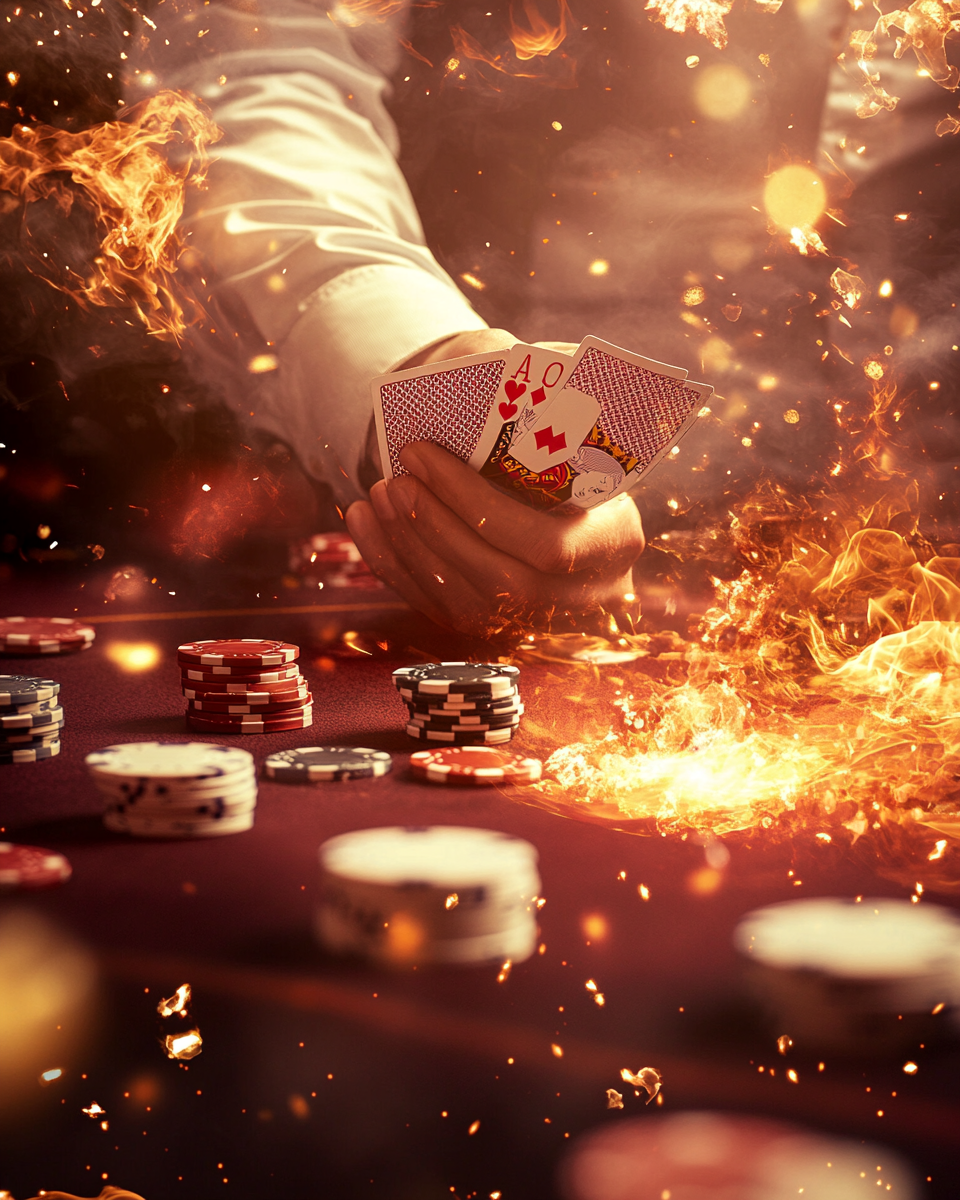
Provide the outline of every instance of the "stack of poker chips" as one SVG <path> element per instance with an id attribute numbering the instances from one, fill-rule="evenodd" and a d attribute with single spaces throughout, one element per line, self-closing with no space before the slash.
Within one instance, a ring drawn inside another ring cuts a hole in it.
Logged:
<path id="1" fill-rule="evenodd" d="M 36 657 L 72 653 L 88 649 L 96 638 L 94 629 L 80 621 L 66 618 L 31 618 L 17 617 L 0 618 L 0 653 L 7 656 Z"/>
<path id="2" fill-rule="evenodd" d="M 348 534 L 340 531 L 313 535 L 290 544 L 289 569 L 298 575 L 306 582 L 315 586 L 341 588 L 383 588 L 383 584 L 371 571 L 363 559 L 358 548 Z"/>
<path id="3" fill-rule="evenodd" d="M 281 641 L 257 639 L 229 639 L 189 642 L 178 647 L 182 691 L 188 702 L 186 721 L 189 729 L 202 733 L 266 733 L 305 728 L 313 724 L 312 696 L 296 662 L 299 655 L 299 647 Z"/>
<path id="4" fill-rule="evenodd" d="M 186 838 L 219 836 L 246 831 L 253 827 L 257 796 L 257 784 L 253 756 L 243 749 L 211 743 L 179 743 L 137 742 L 110 746 L 87 755 L 85 762 L 104 801 L 104 824 L 110 830 L 135 836 L 162 838 Z"/>
<path id="5" fill-rule="evenodd" d="M 902 1050 L 936 1035 L 936 1014 L 960 1000 L 960 920 L 950 909 L 932 904 L 864 897 L 860 899 L 814 898 L 777 903 L 749 913 L 739 922 L 733 942 L 748 963 L 748 981 L 779 1031 L 787 1031 L 798 1045 L 845 1053 L 873 1053 Z"/>
<path id="6" fill-rule="evenodd" d="M 530 843 L 504 833 L 474 828 L 438 826 L 372 828 L 340 835 L 320 846 L 321 895 L 314 924 L 319 941 L 330 952 L 357 955 L 386 964 L 518 962 L 532 955 L 537 941 L 536 904 L 540 884 L 536 850 Z"/>
<path id="7" fill-rule="evenodd" d="M 393 672 L 394 684 L 407 705 L 409 716 L 406 731 L 409 736 L 422 741 L 461 745 L 495 745 L 510 741 L 524 712 L 518 689 L 519 667 L 498 664 L 454 662 L 403 667 Z"/>
<path id="8" fill-rule="evenodd" d="M 14 764 L 31 763 L 54 757 L 61 751 L 60 733 L 64 724 L 64 714 L 58 698 L 60 683 L 50 679 L 16 675 L 0 675 L 0 764 Z"/>

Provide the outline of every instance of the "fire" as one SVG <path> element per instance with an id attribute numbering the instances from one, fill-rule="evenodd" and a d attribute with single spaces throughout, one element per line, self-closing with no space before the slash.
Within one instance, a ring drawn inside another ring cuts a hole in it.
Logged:
<path id="1" fill-rule="evenodd" d="M 198 1029 L 193 1029 L 184 1033 L 166 1036 L 162 1044 L 169 1059 L 184 1061 L 191 1060 L 202 1052 L 202 1039 Z"/>
<path id="2" fill-rule="evenodd" d="M 567 36 L 567 20 L 570 15 L 566 0 L 558 0 L 558 24 L 552 24 L 540 13 L 535 0 L 523 0 L 523 10 L 526 22 L 526 28 L 517 22 L 514 15 L 514 5 L 510 10 L 510 39 L 514 45 L 516 57 L 521 60 L 528 60 L 538 56 L 546 56 L 558 48 Z"/>
<path id="3" fill-rule="evenodd" d="M 182 247 L 177 231 L 187 186 L 201 186 L 207 162 L 207 147 L 219 138 L 219 131 L 208 115 L 185 93 L 164 90 L 131 108 L 123 121 L 109 122 L 74 134 L 48 125 L 16 125 L 10 138 L 0 139 L 0 213 L 23 208 L 19 250 L 32 273 L 83 307 L 132 309 L 152 336 L 176 341 L 196 314 L 186 312 L 172 285 Z M 98 250 L 90 263 L 60 264 L 31 234 L 31 205 L 50 200 L 65 219 L 76 210 L 90 215 L 95 222 Z"/>
<path id="4" fill-rule="evenodd" d="M 190 983 L 184 983 L 177 988 L 173 996 L 162 1000 L 158 1003 L 157 1010 L 160 1016 L 165 1018 L 177 1013 L 185 1017 L 192 998 L 192 991 Z"/>
<path id="5" fill-rule="evenodd" d="M 872 30 L 857 30 L 851 35 L 850 44 L 863 77 L 864 96 L 857 110 L 858 117 L 868 118 L 885 109 L 890 110 L 896 107 L 899 97 L 889 95 L 881 85 L 879 72 L 873 69 L 873 60 L 877 55 L 880 39 L 890 36 L 891 29 L 900 29 L 903 35 L 897 37 L 894 55 L 898 60 L 909 48 L 914 51 L 922 72 L 946 90 L 955 91 L 960 83 L 960 70 L 948 61 L 945 44 L 948 38 L 960 31 L 960 17 L 955 4 L 938 0 L 915 0 L 909 7 L 881 15 Z M 956 131 L 960 124 L 955 118 L 945 117 L 937 128 L 938 135 Z"/>
<path id="6" fill-rule="evenodd" d="M 728 36 L 724 20 L 733 7 L 733 0 L 648 0 L 644 10 L 655 13 L 655 19 L 667 29 L 680 34 L 692 29 L 707 39 L 718 49 L 726 48 Z"/>
<path id="7" fill-rule="evenodd" d="M 960 752 L 960 559 L 953 545 L 941 553 L 920 533 L 918 483 L 897 471 L 891 440 L 904 408 L 892 382 L 873 384 L 866 405 L 831 405 L 844 440 L 838 466 L 845 488 L 802 496 L 769 480 L 735 507 L 724 530 L 721 525 L 697 540 L 725 539 L 741 566 L 731 579 L 713 578 L 713 597 L 687 639 L 674 632 L 621 634 L 616 646 L 633 650 L 634 661 L 599 668 L 569 656 L 564 698 L 576 700 L 574 725 L 532 729 L 546 759 L 544 779 L 524 792 L 524 798 L 559 812 L 644 833 L 695 830 L 706 837 L 768 830 L 792 837 L 806 829 L 812 843 L 850 845 L 866 835 L 901 848 L 888 867 L 915 879 L 922 863 L 928 887 L 931 867 L 960 836 L 960 819 L 956 815 Z M 939 887 L 957 887 L 948 861 L 942 864 Z M 530 653 L 557 662 L 561 638 L 548 640 L 548 654 Z M 593 693 L 590 677 L 607 685 Z"/>
<path id="8" fill-rule="evenodd" d="M 406 7 L 405 0 L 341 0 L 329 10 L 328 14 L 333 22 L 350 28 L 356 28 L 370 20 L 383 22 Z M 433 6 L 424 3 L 423 7 Z"/>

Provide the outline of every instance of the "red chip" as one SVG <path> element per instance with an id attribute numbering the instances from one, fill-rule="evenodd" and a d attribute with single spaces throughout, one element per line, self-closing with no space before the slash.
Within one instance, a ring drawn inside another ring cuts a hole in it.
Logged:
<path id="1" fill-rule="evenodd" d="M 294 663 L 240 670 L 224 665 L 220 666 L 209 664 L 191 664 L 180 662 L 181 680 L 193 680 L 199 682 L 237 681 L 241 683 L 254 684 L 296 679 L 300 674 L 298 664 Z"/>
<path id="2" fill-rule="evenodd" d="M 36 847 L 0 842 L 0 890 L 36 889 L 54 886 L 67 880 L 72 875 L 72 867 L 66 858 L 58 853 Z"/>
<path id="3" fill-rule="evenodd" d="M 299 656 L 299 647 L 282 641 L 255 639 L 227 639 L 189 642 L 178 646 L 178 657 L 180 662 L 202 665 L 226 665 L 252 668 L 267 667 L 293 662 Z"/>
<path id="4" fill-rule="evenodd" d="M 542 767 L 540 760 L 503 750 L 493 746 L 472 745 L 447 747 L 436 750 L 415 752 L 410 758 L 410 769 L 414 775 L 429 782 L 443 784 L 488 785 L 505 782 L 524 783 L 534 782 L 540 778 Z"/>
<path id="5" fill-rule="evenodd" d="M 189 712 L 185 715 L 188 728 L 204 733 L 264 733 L 311 727 L 313 720 L 313 708 L 311 703 L 302 708 L 258 719 L 256 715 L 225 716 L 220 714 L 205 714 Z"/>
<path id="6" fill-rule="evenodd" d="M 77 620 L 66 618 L 36 618 L 15 616 L 17 617 L 0 618 L 0 652 L 57 652 L 66 649 L 83 649 L 95 639 L 95 629 Z"/>

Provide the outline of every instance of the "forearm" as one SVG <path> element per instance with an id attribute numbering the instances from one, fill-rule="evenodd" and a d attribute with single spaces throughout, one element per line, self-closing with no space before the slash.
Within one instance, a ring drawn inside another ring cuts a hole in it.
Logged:
<path id="1" fill-rule="evenodd" d="M 234 307 L 239 300 L 263 338 L 275 344 L 280 365 L 257 416 L 298 449 L 310 471 L 325 475 L 344 501 L 351 500 L 370 412 L 369 379 L 409 359 L 425 347 L 463 330 L 485 327 L 426 247 L 415 206 L 394 158 L 396 134 L 382 104 L 383 78 L 354 54 L 346 37 L 319 8 L 286 0 L 271 0 L 268 18 L 214 5 L 204 10 L 202 27 L 195 21 L 160 31 L 172 44 L 153 69 L 161 86 L 187 87 L 205 99 L 223 133 L 205 192 L 199 193 L 183 221 L 190 240 L 210 270 L 214 289 Z M 218 52 L 201 59 L 208 45 Z"/>

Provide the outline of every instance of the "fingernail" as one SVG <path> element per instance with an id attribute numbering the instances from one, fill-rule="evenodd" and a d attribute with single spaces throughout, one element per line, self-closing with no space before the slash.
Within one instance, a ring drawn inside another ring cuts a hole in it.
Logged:
<path id="1" fill-rule="evenodd" d="M 390 499 L 385 481 L 380 480 L 370 489 L 370 501 L 378 517 L 383 521 L 392 522 L 397 520 L 397 514 Z"/>

